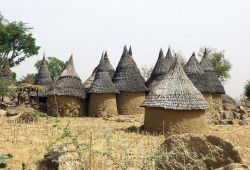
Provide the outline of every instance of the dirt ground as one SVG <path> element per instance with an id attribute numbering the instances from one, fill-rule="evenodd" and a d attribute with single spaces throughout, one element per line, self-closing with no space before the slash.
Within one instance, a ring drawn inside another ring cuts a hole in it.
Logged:
<path id="1" fill-rule="evenodd" d="M 1 133 L 0 142 L 0 153 L 9 153 L 14 156 L 12 160 L 7 163 L 10 168 L 21 168 L 23 163 L 28 169 L 35 169 L 37 161 L 41 160 L 46 152 L 50 147 L 63 142 L 65 135 L 65 129 L 68 125 L 68 130 L 66 134 L 71 133 L 67 136 L 72 136 L 77 135 L 77 141 L 87 147 L 81 149 L 83 156 L 86 169 L 154 169 L 154 159 L 156 159 L 155 151 L 165 139 L 162 135 L 155 135 L 143 133 L 139 133 L 135 127 L 139 127 L 143 122 L 143 115 L 128 115 L 126 116 L 119 116 L 111 118 L 39 118 L 39 122 L 32 122 L 28 124 L 14 123 L 8 123 L 6 118 L 0 118 L 0 129 Z M 231 126 L 226 125 L 224 126 L 210 126 L 210 134 L 216 135 L 233 144 L 239 151 L 246 165 L 250 166 L 250 125 L 244 126 L 235 125 Z"/>

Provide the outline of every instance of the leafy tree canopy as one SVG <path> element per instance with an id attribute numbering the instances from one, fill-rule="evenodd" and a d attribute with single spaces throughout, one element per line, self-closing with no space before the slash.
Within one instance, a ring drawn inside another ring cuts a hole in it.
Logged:
<path id="1" fill-rule="evenodd" d="M 21 83 L 35 84 L 36 79 L 37 75 L 35 74 L 27 74 L 27 75 L 22 77 L 19 81 L 18 83 L 20 84 Z"/>
<path id="2" fill-rule="evenodd" d="M 225 53 L 225 51 L 219 51 L 210 47 L 201 47 L 198 55 L 202 58 L 205 50 L 206 49 L 209 55 L 210 59 L 212 63 L 216 74 L 222 83 L 225 83 L 230 77 L 230 73 L 232 66 L 232 65 L 227 58 L 226 60 Z"/>
<path id="3" fill-rule="evenodd" d="M 48 57 L 47 62 L 48 60 L 48 68 L 52 78 L 52 80 L 55 80 L 58 76 L 59 78 L 59 76 L 63 70 L 65 66 L 64 62 L 55 57 Z M 38 72 L 40 68 L 42 63 L 42 60 L 37 61 L 35 64 L 35 66 L 36 68 Z"/>
<path id="4" fill-rule="evenodd" d="M 31 32 L 32 28 L 28 27 L 29 26 L 25 23 L 20 21 L 16 21 L 10 22 L 7 20 L 0 14 L 0 63 L 0 67 L 2 67 L 4 62 L 8 60 L 11 67 L 18 65 L 27 58 L 37 54 L 40 47 L 36 45 L 36 41 Z"/>

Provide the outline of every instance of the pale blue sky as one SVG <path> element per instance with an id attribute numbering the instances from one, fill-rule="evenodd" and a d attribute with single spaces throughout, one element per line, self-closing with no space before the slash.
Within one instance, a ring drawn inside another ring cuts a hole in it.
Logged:
<path id="1" fill-rule="evenodd" d="M 226 55 L 233 65 L 230 79 L 225 86 L 227 92 L 234 97 L 240 96 L 243 92 L 243 87 L 247 80 L 250 80 L 250 4 L 250 0 L 158 0 L 62 0 L 0 0 L 0 9 L 2 14 L 9 20 L 20 20 L 28 23 L 34 28 L 33 32 L 38 44 L 41 48 L 39 55 L 29 59 L 13 70 L 18 73 L 18 77 L 35 71 L 33 66 L 36 60 L 41 59 L 43 52 L 50 56 L 55 56 L 65 61 L 73 52 L 76 68 L 83 81 L 90 75 L 93 69 L 98 64 L 102 50 L 108 50 L 111 62 L 115 68 L 122 52 L 122 49 L 125 44 L 132 45 L 133 49 L 134 58 L 140 68 L 145 65 L 154 65 L 158 56 L 159 49 L 163 48 L 166 53 L 169 44 L 176 51 L 180 51 L 188 59 L 191 55 L 193 51 L 198 52 L 199 47 L 206 45 L 222 50 L 226 50 Z"/>

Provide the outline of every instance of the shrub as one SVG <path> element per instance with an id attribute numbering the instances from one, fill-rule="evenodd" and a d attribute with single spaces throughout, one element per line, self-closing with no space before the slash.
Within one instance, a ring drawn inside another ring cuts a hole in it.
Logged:
<path id="1" fill-rule="evenodd" d="M 250 81 L 248 81 L 244 88 L 245 88 L 244 94 L 249 100 L 250 98 Z"/>

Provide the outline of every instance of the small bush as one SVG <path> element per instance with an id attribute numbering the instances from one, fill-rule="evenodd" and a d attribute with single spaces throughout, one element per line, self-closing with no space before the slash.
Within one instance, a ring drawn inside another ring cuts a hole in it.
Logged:
<path id="1" fill-rule="evenodd" d="M 3 154 L 1 155 L 0 156 L 0 169 L 5 169 L 7 167 L 7 163 L 6 162 L 14 157 L 10 154 Z"/>
<path id="2" fill-rule="evenodd" d="M 46 117 L 48 115 L 44 112 L 39 111 L 35 111 L 32 113 L 34 116 L 41 117 Z"/>

